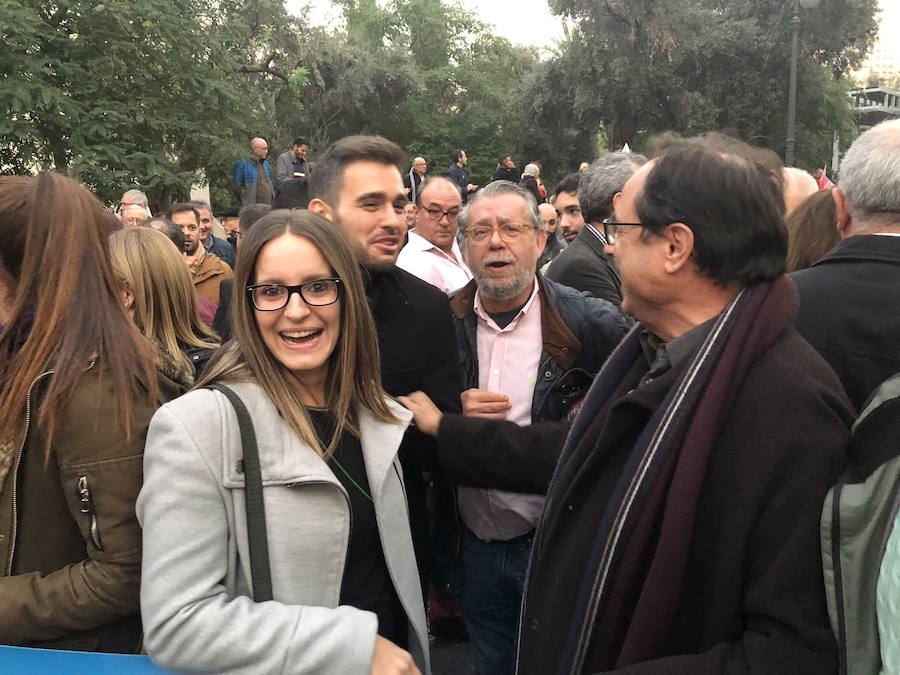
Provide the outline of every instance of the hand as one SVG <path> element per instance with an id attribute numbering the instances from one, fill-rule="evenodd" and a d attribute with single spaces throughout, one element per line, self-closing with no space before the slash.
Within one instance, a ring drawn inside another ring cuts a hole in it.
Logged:
<path id="1" fill-rule="evenodd" d="M 481 389 L 473 388 L 463 392 L 461 396 L 463 415 L 496 420 L 506 420 L 508 411 L 512 408 L 508 397 L 504 394 Z"/>
<path id="2" fill-rule="evenodd" d="M 390 641 L 380 636 L 376 636 L 370 675 L 421 675 L 420 671 L 416 666 L 410 654 Z"/>
<path id="3" fill-rule="evenodd" d="M 471 193 L 477 190 L 479 186 L 478 185 L 469 183 L 467 186 L 467 191 Z"/>
<path id="4" fill-rule="evenodd" d="M 398 399 L 403 405 L 413 413 L 415 426 L 425 434 L 436 438 L 443 414 L 426 394 L 420 391 L 416 391 L 406 396 L 399 396 Z"/>

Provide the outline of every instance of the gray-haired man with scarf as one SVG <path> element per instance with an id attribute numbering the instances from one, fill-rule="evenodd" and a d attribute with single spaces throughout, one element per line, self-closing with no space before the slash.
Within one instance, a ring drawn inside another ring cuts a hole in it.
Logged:
<path id="1" fill-rule="evenodd" d="M 420 427 L 437 433 L 444 468 L 458 480 L 509 489 L 547 490 L 547 500 L 535 538 L 521 614 L 517 673 L 833 673 L 838 659 L 826 609 L 819 542 L 819 521 L 825 494 L 843 468 L 852 411 L 837 376 L 792 326 L 797 303 L 794 287 L 783 275 L 786 243 L 779 167 L 759 151 L 718 135 L 679 143 L 631 177 L 616 201 L 615 218 L 606 221 L 607 253 L 614 257 L 622 279 L 623 310 L 639 320 L 597 376 L 563 444 L 563 427 L 512 429 L 503 423 L 434 415 L 423 401 L 411 400 Z M 464 452 L 470 438 L 480 439 Z"/>

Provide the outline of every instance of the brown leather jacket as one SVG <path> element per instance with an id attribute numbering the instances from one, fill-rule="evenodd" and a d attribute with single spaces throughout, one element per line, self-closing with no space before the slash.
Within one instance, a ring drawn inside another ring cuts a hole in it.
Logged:
<path id="1" fill-rule="evenodd" d="M 117 419 L 113 385 L 101 364 L 92 363 L 77 387 L 56 434 L 49 461 L 44 459 L 42 430 L 35 428 L 33 412 L 43 384 L 53 373 L 45 373 L 33 384 L 28 415 L 19 421 L 22 441 L 14 448 L 0 448 L 0 453 L 11 453 L 12 465 L 0 488 L 0 644 L 92 651 L 133 652 L 140 648 L 141 632 L 139 601 L 141 532 L 133 509 L 142 483 L 143 446 L 149 421 L 159 404 L 180 394 L 189 382 L 180 380 L 174 367 L 158 366 L 162 402 L 153 403 L 147 396 L 136 401 L 130 433 Z"/>
<path id="2" fill-rule="evenodd" d="M 223 280 L 233 277 L 233 271 L 224 261 L 214 254 L 206 253 L 199 267 L 192 271 L 192 279 L 196 293 L 217 305 L 220 303 L 220 293 L 219 288 Z"/>

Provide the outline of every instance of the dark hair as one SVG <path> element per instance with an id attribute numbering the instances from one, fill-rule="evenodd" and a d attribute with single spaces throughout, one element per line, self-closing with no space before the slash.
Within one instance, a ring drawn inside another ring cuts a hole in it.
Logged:
<path id="1" fill-rule="evenodd" d="M 116 423 L 130 430 L 135 406 L 144 397 L 157 398 L 159 393 L 152 349 L 125 312 L 117 296 L 119 285 L 109 260 L 107 212 L 88 190 L 72 179 L 53 173 L 41 173 L 35 177 L 17 176 L 0 177 L 0 263 L 13 282 L 9 321 L 0 334 L 0 420 L 22 420 L 32 384 L 43 371 L 53 371 L 35 408 L 35 418 L 42 431 L 45 457 L 49 457 L 63 414 L 91 362 L 97 360 L 109 374 L 116 402 Z M 0 447 L 17 442 L 18 425 L 0 424 Z M 65 246 L 65 254 L 60 255 L 59 245 Z"/>
<path id="2" fill-rule="evenodd" d="M 309 146 L 309 143 L 306 138 L 302 137 L 295 137 L 292 143 L 292 147 L 295 146 L 305 145 Z"/>
<path id="3" fill-rule="evenodd" d="M 568 175 L 559 182 L 556 186 L 553 194 L 556 196 L 562 193 L 570 193 L 577 194 L 582 174 L 577 172 Z"/>
<path id="4" fill-rule="evenodd" d="M 453 160 L 455 162 L 460 160 L 465 153 L 466 152 L 462 149 L 458 149 L 454 151 Z"/>
<path id="5" fill-rule="evenodd" d="M 186 212 L 192 212 L 195 216 L 198 226 L 200 222 L 200 215 L 198 210 L 194 205 L 190 203 L 177 202 L 170 205 L 166 212 L 166 217 L 168 220 L 172 220 L 175 214 Z"/>
<path id="6" fill-rule="evenodd" d="M 519 185 L 530 192 L 534 197 L 537 203 L 542 203 L 543 199 L 541 198 L 537 180 L 534 176 L 523 174 L 520 179 Z"/>
<path id="7" fill-rule="evenodd" d="M 184 252 L 185 240 L 184 235 L 180 227 L 167 218 L 161 216 L 157 216 L 146 220 L 139 224 L 141 227 L 145 227 L 153 229 L 159 229 L 163 234 L 169 238 L 180 252 Z M 153 228 L 152 223 L 156 222 L 162 224 L 162 228 Z"/>
<path id="8" fill-rule="evenodd" d="M 636 202 L 637 214 L 646 232 L 661 234 L 671 223 L 684 223 L 693 231 L 695 260 L 701 274 L 721 284 L 736 282 L 747 285 L 773 279 L 784 272 L 787 243 L 780 172 L 760 161 L 743 143 L 732 141 L 725 147 L 717 143 L 709 145 L 698 139 L 693 142 L 674 146 L 656 161 Z"/>
<path id="9" fill-rule="evenodd" d="M 840 241 L 840 235 L 837 229 L 837 213 L 831 190 L 821 190 L 809 196 L 785 219 L 788 236 L 787 263 L 787 271 L 792 272 L 810 267 L 819 260 Z"/>
<path id="10" fill-rule="evenodd" d="M 308 183 L 297 181 L 289 181 L 279 185 L 278 192 L 272 202 L 271 207 L 273 210 L 284 209 L 306 209 L 310 199 L 309 194 Z"/>
<path id="11" fill-rule="evenodd" d="M 272 207 L 266 204 L 251 204 L 240 209 L 239 216 L 239 224 L 240 230 L 243 236 L 247 236 L 250 230 L 256 223 L 259 220 L 271 211 Z"/>
<path id="12" fill-rule="evenodd" d="M 319 198 L 333 208 L 337 208 L 337 199 L 340 192 L 344 170 L 347 165 L 356 162 L 366 161 L 395 166 L 399 170 L 406 160 L 403 151 L 394 143 L 381 136 L 347 136 L 332 144 L 323 154 L 316 165 L 316 170 L 310 176 L 310 199 Z"/>

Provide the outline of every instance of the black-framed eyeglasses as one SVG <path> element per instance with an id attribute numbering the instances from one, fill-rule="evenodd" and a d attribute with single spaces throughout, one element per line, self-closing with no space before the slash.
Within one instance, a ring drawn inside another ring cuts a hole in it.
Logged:
<path id="1" fill-rule="evenodd" d="M 425 208 L 426 211 L 431 219 L 435 221 L 440 221 L 443 216 L 446 216 L 449 222 L 455 222 L 458 218 L 461 209 L 458 208 L 445 211 L 439 208 L 431 207 L 433 208 Z"/>
<path id="2" fill-rule="evenodd" d="M 618 229 L 622 227 L 644 227 L 641 223 L 620 222 L 615 220 L 612 218 L 607 218 L 602 221 L 604 230 L 604 235 L 608 245 L 615 245 Z"/>
<path id="3" fill-rule="evenodd" d="M 325 306 L 335 303 L 340 295 L 341 280 L 337 278 L 324 278 L 306 282 L 300 285 L 262 284 L 251 285 L 246 288 L 252 304 L 254 308 L 260 311 L 276 311 L 286 307 L 292 294 L 298 293 L 303 301 L 309 306 Z"/>

